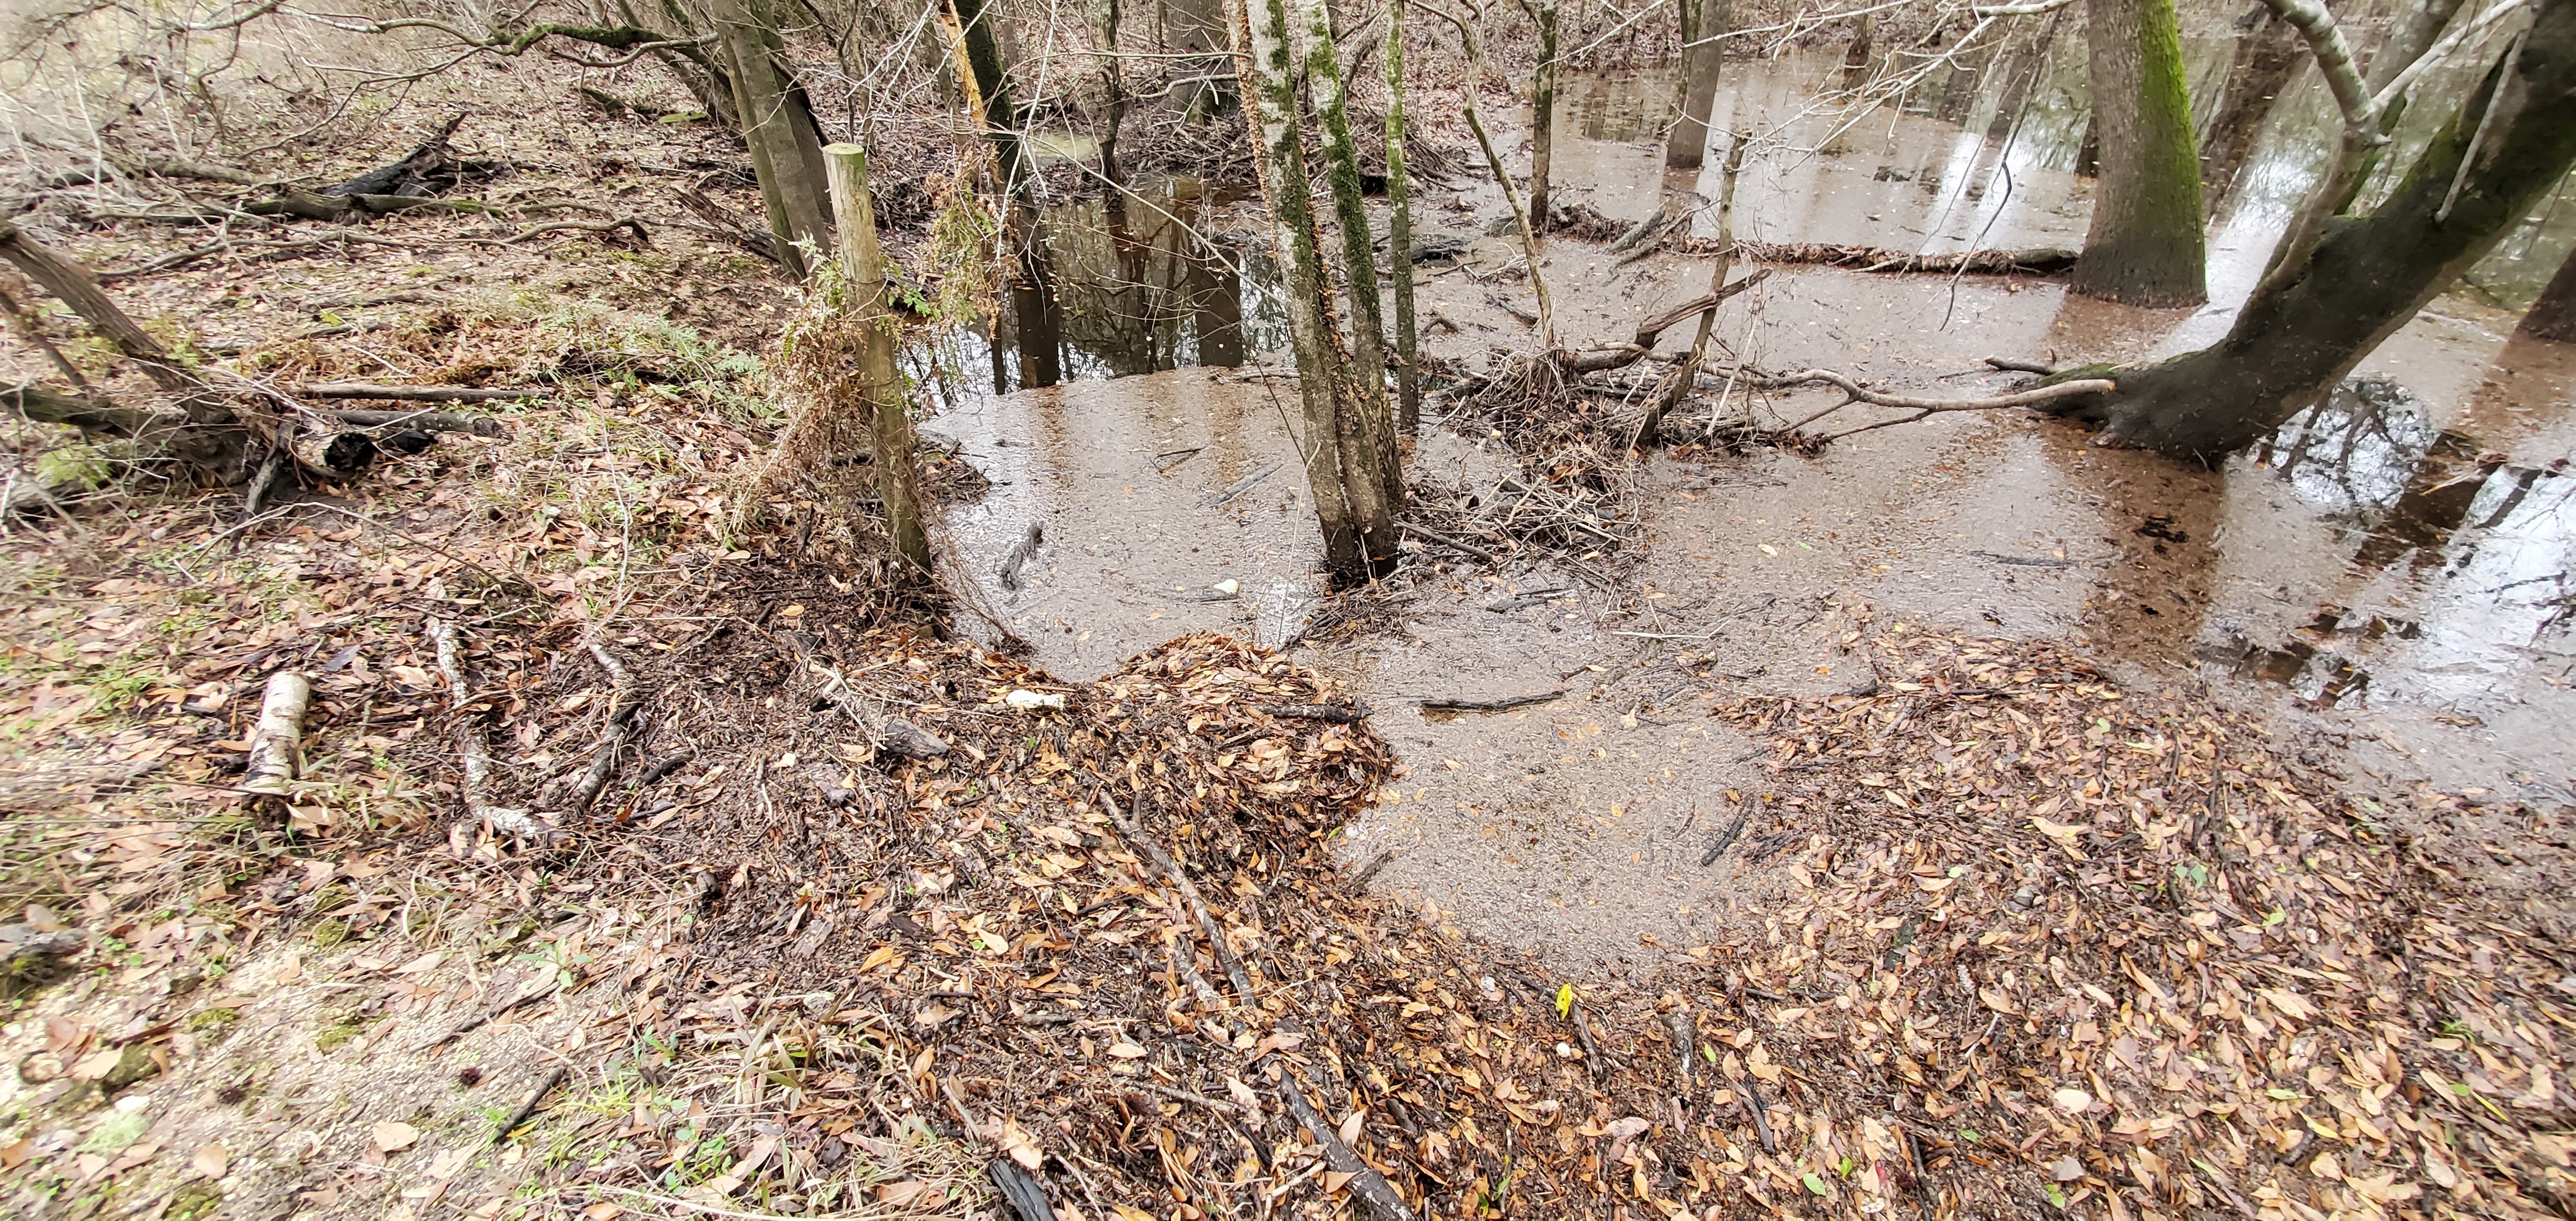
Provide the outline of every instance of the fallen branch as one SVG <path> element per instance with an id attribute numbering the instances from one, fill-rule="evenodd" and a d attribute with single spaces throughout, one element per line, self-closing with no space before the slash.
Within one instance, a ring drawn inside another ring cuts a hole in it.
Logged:
<path id="1" fill-rule="evenodd" d="M 324 410 L 315 413 L 344 424 L 373 428 L 396 426 L 426 432 L 463 432 L 482 437 L 499 437 L 505 431 L 499 421 L 488 417 L 421 411 L 349 410 Z"/>
<path id="2" fill-rule="evenodd" d="M 1561 689 L 1551 691 L 1488 699 L 1479 699 L 1459 697 L 1424 697 L 1419 704 L 1424 711 L 1463 711 L 1498 712 L 1560 699 L 1566 693 Z"/>
<path id="3" fill-rule="evenodd" d="M 488 794 L 493 765 L 483 725 L 467 709 L 472 694 L 463 668 L 462 647 L 454 624 L 432 619 L 429 625 L 439 669 L 448 682 L 462 775 L 460 789 L 468 816 L 450 827 L 449 845 L 459 858 L 473 853 L 476 826 L 488 828 L 496 835 L 507 835 L 539 844 L 551 843 L 557 832 L 524 810 L 492 805 Z"/>
<path id="4" fill-rule="evenodd" d="M 1786 244 L 1742 242 L 1733 244 L 1736 256 L 1749 262 L 1840 267 L 1878 273 L 1927 273 L 2001 275 L 2046 275 L 2066 272 L 2073 268 L 2079 252 L 2050 246 L 2015 250 L 1984 250 L 1928 255 L 1868 246 L 1808 243 Z M 1717 243 L 1710 239 L 1678 237 L 1667 242 L 1667 248 L 1696 253 L 1713 253 Z"/>
<path id="5" fill-rule="evenodd" d="M 569 811 L 578 814 L 588 809 L 613 776 L 618 755 L 634 733 L 641 701 L 636 698 L 630 675 L 624 666 L 595 638 L 585 642 L 587 650 L 611 677 L 611 692 L 607 727 L 581 780 L 570 797 Z"/>
<path id="6" fill-rule="evenodd" d="M 1765 280 L 1771 272 L 1765 268 L 1727 284 L 1722 288 L 1685 302 L 1639 324 L 1633 343 L 1640 348 L 1651 349 L 1662 331 L 1694 317 Z"/>
<path id="7" fill-rule="evenodd" d="M 1794 433 L 1819 420 L 1856 402 L 1914 411 L 1914 415 L 1874 423 L 1821 438 L 1828 441 L 1891 425 L 1915 422 L 1936 413 L 1993 410 L 2032 406 L 2064 398 L 2115 392 L 2116 383 L 2108 379 L 2078 379 L 2001 395 L 1968 399 L 1938 399 L 1892 394 L 1867 388 L 1847 375 L 1835 371 L 1813 369 L 1775 376 L 1746 373 L 1744 383 L 1756 389 L 1775 390 L 1823 382 L 1844 391 L 1844 400 L 1790 424 L 1783 432 Z"/>
<path id="8" fill-rule="evenodd" d="M 1301 1085 L 1293 1075 L 1281 1082 L 1277 1092 L 1310 1135 L 1324 1150 L 1327 1161 L 1334 1171 L 1350 1176 L 1348 1184 L 1382 1221 L 1411 1221 L 1413 1214 L 1381 1174 L 1362 1160 L 1341 1138 L 1338 1132 L 1318 1115 L 1304 1097 Z"/>
<path id="9" fill-rule="evenodd" d="M 316 383 L 286 387 L 290 392 L 303 397 L 335 399 L 373 399 L 389 401 L 434 402 L 479 402 L 541 398 L 549 392 L 539 389 L 399 386 L 365 383 Z"/>
<path id="10" fill-rule="evenodd" d="M 249 751 L 243 788 L 247 791 L 272 796 L 283 796 L 300 772 L 300 744 L 302 723 L 309 706 L 312 686 L 300 672 L 282 671 L 269 677 Z"/>
<path id="11" fill-rule="evenodd" d="M 512 1132 L 524 1124 L 532 1117 L 544 1098 L 564 1081 L 568 1073 L 566 1068 L 557 1065 L 540 1083 L 511 1115 L 496 1129 L 491 1142 L 496 1145 L 503 1143 Z"/>

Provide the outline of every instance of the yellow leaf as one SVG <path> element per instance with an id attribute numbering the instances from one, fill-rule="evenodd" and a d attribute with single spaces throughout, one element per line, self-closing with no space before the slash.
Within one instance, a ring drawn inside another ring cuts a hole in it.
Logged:
<path id="1" fill-rule="evenodd" d="M 1130 1042 L 1120 1041 L 1112 1044 L 1107 1051 L 1112 1056 L 1125 1059 L 1141 1059 L 1149 1054 L 1144 1048 Z"/>
<path id="2" fill-rule="evenodd" d="M 419 1135 L 417 1129 L 405 1123 L 388 1121 L 374 1125 L 371 1135 L 374 1146 L 379 1152 L 390 1154 L 408 1148 L 418 1140 Z"/>
<path id="3" fill-rule="evenodd" d="M 889 944 L 872 951 L 863 961 L 859 971 L 866 972 L 888 964 L 899 965 L 903 958 L 894 945 Z"/>

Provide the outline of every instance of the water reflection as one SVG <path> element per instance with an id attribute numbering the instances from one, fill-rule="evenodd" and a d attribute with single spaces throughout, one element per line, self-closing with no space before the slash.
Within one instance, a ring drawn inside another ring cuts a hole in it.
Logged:
<path id="1" fill-rule="evenodd" d="M 2232 640 L 2203 654 L 2231 671 L 2287 685 L 2314 706 L 2349 706 L 2385 700 L 2443 708 L 2472 721 L 2527 701 L 2518 688 L 2576 659 L 2570 612 L 2576 608 L 2576 477 L 2563 457 L 2538 457 L 2563 443 L 2565 415 L 2532 412 L 2531 393 L 2561 394 L 2570 355 L 2557 345 L 2519 340 L 2508 346 L 2452 427 L 2441 427 L 2429 406 L 2382 378 L 2349 382 L 2328 401 L 2292 420 L 2248 465 L 2267 466 L 2306 503 L 2341 525 L 2345 570 L 2315 614 L 2276 644 Z"/>
<path id="2" fill-rule="evenodd" d="M 942 406 L 955 403 L 961 395 L 991 394 L 1190 367 L 1239 365 L 1252 353 L 1285 344 L 1284 304 L 1279 294 L 1275 262 L 1265 250 L 1234 235 L 1206 233 L 1206 213 L 1225 201 L 1193 178 L 1143 182 L 1134 198 L 1098 198 L 1042 209 L 1043 257 L 1003 286 L 996 317 L 926 342 L 908 356 L 918 378 Z M 985 378 L 968 379 L 968 369 L 984 371 Z"/>
<path id="3" fill-rule="evenodd" d="M 2093 185 L 2077 171 L 2091 123 L 2084 24 L 2059 14 L 2009 25 L 1981 45 L 1959 50 L 1903 95 L 1860 112 L 1823 100 L 1838 84 L 1842 55 L 1829 47 L 1726 62 L 1714 108 L 1713 131 L 1748 130 L 1768 137 L 1739 185 L 1739 232 L 1762 242 L 1878 245 L 1931 253 L 1975 247 L 2080 246 Z M 2204 201 L 2211 217 L 2210 302 L 2201 322 L 2175 335 L 2176 346 L 2208 343 L 2252 289 L 2272 248 L 2336 145 L 2337 112 L 2299 37 L 2264 9 L 2228 1 L 2184 5 L 2184 60 L 2203 157 Z M 1668 186 L 1716 198 L 1722 157 L 1710 156 L 1697 176 L 1664 177 L 1659 147 L 1676 94 L 1672 69 L 1584 73 L 1565 80 L 1557 113 L 1559 176 L 1569 199 L 1583 196 L 1611 217 L 1643 218 Z M 2576 244 L 2576 212 L 2565 188 L 2464 278 L 2471 289 L 2500 308 L 2525 307 Z M 2503 22 L 2480 49 L 2466 49 L 2423 76 L 2361 205 L 2384 196 L 2497 54 L 2509 32 Z M 2374 33 L 2388 24 L 2364 12 L 2354 28 Z M 1702 236 L 1714 235 L 1714 216 L 1704 211 L 1695 221 Z"/>

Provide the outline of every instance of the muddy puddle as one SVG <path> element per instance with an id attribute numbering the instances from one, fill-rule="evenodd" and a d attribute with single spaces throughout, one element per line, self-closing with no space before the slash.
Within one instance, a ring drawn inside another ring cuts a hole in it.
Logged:
<path id="1" fill-rule="evenodd" d="M 2134 683 L 2208 681 L 2341 733 L 2390 776 L 2550 803 L 2576 801 L 2576 591 L 2575 348 L 2509 337 L 2521 303 L 2565 253 L 2566 237 L 2536 224 L 2362 364 L 2363 385 L 2288 425 L 2270 445 L 2211 473 L 2092 445 L 2081 431 L 2023 417 L 1948 417 L 1850 438 L 1823 452 L 1650 462 L 1641 569 L 1616 597 L 1543 565 L 1492 572 L 1417 571 L 1401 588 L 1317 620 L 1316 539 L 1296 448 L 1294 385 L 1275 363 L 1285 338 L 1273 267 L 1251 212 L 1182 183 L 1115 217 L 1095 201 L 1050 212 L 1051 293 L 1018 289 L 999 320 L 914 357 L 942 403 L 926 430 L 955 438 L 996 486 L 946 520 L 946 543 L 992 613 L 1060 674 L 1085 678 L 1184 630 L 1220 630 L 1299 650 L 1368 704 L 1409 769 L 1349 835 L 1347 854 L 1380 891 L 1470 931 L 1583 964 L 1645 963 L 1765 897 L 1772 881 L 1733 852 L 1703 866 L 1711 839 L 1743 813 L 1746 837 L 1795 832 L 1796 811 L 1766 797 L 1749 745 L 1706 718 L 1708 702 L 1744 693 L 1849 691 L 1873 679 L 1842 641 L 1861 621 L 2080 640 Z M 2082 126 L 2080 45 L 2031 50 L 2024 66 L 1850 122 L 1804 108 L 1830 56 L 1730 66 L 1722 116 L 1784 116 L 1814 141 L 1761 160 L 1740 187 L 1751 238 L 1942 247 L 2081 244 L 2090 183 L 2072 172 Z M 2219 334 L 2266 253 L 2257 236 L 2313 174 L 2303 81 L 2263 112 L 2219 202 L 2209 308 L 2153 313 L 2068 297 L 2057 282 L 1905 277 L 1781 267 L 1721 322 L 1720 339 L 1754 364 L 1843 368 L 1903 388 L 1965 395 L 1993 385 L 1984 355 L 2122 360 L 2183 349 Z M 1643 216 L 1663 191 L 1714 188 L 1661 173 L 1659 121 L 1670 80 L 1639 73 L 1572 82 L 1557 154 L 1571 189 L 1612 215 Z M 1596 247 L 1559 241 L 1547 258 L 1569 344 L 1621 336 L 1637 317 L 1703 290 L 1706 262 L 1661 255 L 1623 266 Z M 1527 295 L 1526 278 L 1471 256 L 1464 267 L 1422 269 L 1427 348 L 1472 364 L 1532 342 L 1504 305 Z M 1485 486 L 1511 472 L 1497 441 L 1466 423 L 1425 426 L 1416 478 Z M 1503 215 L 1493 191 L 1461 182 L 1426 196 L 1423 229 L 1475 237 Z M 1534 699 L 1497 714 L 1424 712 L 1424 698 Z M 2195 80 L 2231 70 L 2232 42 L 2196 40 Z M 1823 401 L 1791 397 L 1768 406 L 1791 418 Z"/>

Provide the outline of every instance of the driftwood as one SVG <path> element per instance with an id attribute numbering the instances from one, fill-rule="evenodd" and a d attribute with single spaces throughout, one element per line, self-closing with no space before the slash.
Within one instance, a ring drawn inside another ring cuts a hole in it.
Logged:
<path id="1" fill-rule="evenodd" d="M 250 746 L 244 790 L 272 796 L 283 796 L 299 774 L 302 724 L 310 703 L 311 684 L 300 672 L 282 671 L 269 677 Z"/>

